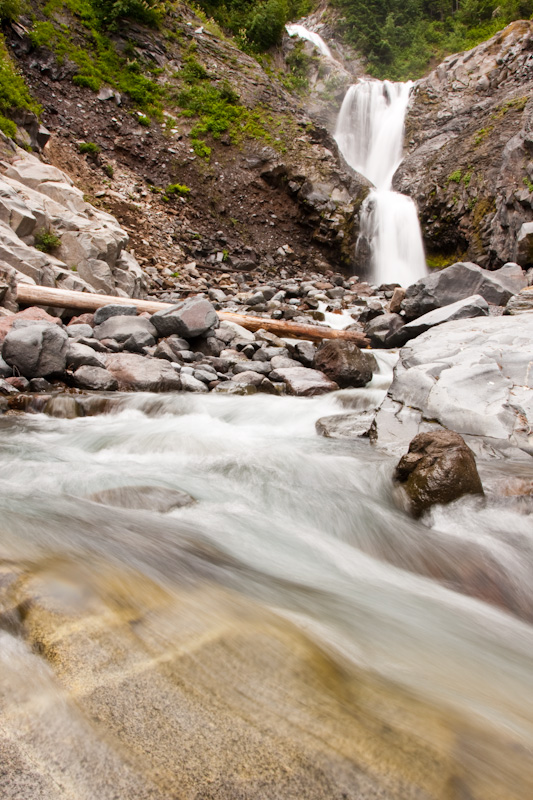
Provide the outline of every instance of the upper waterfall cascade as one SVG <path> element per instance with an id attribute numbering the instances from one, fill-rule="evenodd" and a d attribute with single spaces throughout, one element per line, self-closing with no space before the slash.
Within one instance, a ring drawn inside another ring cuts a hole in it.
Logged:
<path id="1" fill-rule="evenodd" d="M 412 83 L 383 82 L 371 80 L 352 85 L 345 96 L 336 126 L 335 138 L 342 154 L 351 167 L 369 179 L 375 186 L 366 199 L 361 212 L 361 239 L 367 240 L 371 248 L 372 278 L 376 283 L 398 283 L 407 287 L 427 273 L 421 232 L 416 209 L 412 199 L 392 191 L 392 179 L 402 160 L 404 121 Z"/>
<path id="2" fill-rule="evenodd" d="M 286 32 L 291 36 L 295 35 L 312 43 L 319 51 L 325 57 L 334 61 L 334 58 L 329 47 L 319 34 L 309 30 L 302 25 L 298 24 L 286 24 Z"/>

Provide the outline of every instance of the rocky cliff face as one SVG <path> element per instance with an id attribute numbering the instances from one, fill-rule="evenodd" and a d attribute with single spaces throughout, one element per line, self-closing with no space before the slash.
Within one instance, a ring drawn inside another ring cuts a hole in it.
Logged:
<path id="1" fill-rule="evenodd" d="M 523 266 L 531 266 L 528 225 L 533 219 L 533 101 L 531 97 L 533 85 L 533 21 L 514 22 L 490 40 L 463 54 L 451 56 L 429 75 L 416 83 L 406 125 L 406 157 L 395 178 L 395 186 L 415 199 L 419 209 L 428 254 L 438 266 L 465 258 L 486 267 L 496 268 L 509 261 L 517 261 Z"/>

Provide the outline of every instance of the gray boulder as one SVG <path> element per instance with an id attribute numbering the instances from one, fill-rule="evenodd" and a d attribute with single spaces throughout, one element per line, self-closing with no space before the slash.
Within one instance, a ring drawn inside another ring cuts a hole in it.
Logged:
<path id="1" fill-rule="evenodd" d="M 272 371 L 272 366 L 270 362 L 253 361 L 243 361 L 234 365 L 233 370 L 236 375 L 251 370 L 264 376 L 269 375 Z"/>
<path id="2" fill-rule="evenodd" d="M 533 222 L 524 222 L 521 226 L 517 236 L 516 245 L 516 259 L 517 263 L 524 267 L 529 267 L 533 265 Z"/>
<path id="3" fill-rule="evenodd" d="M 96 310 L 94 313 L 93 321 L 95 326 L 100 325 L 108 319 L 115 316 L 137 316 L 137 309 L 135 306 L 131 306 L 116 304 L 108 304 Z"/>
<path id="4" fill-rule="evenodd" d="M 449 321 L 486 316 L 489 314 L 489 306 L 485 299 L 479 295 L 472 295 L 472 296 L 429 312 L 406 324 L 401 331 L 404 342 L 412 339 L 431 328 Z"/>
<path id="5" fill-rule="evenodd" d="M 157 330 L 159 337 L 165 337 L 175 334 L 186 339 L 191 339 L 204 334 L 211 329 L 218 327 L 219 322 L 215 309 L 209 301 L 203 298 L 193 297 L 180 302 L 166 310 L 158 312 L 151 317 L 151 321 Z"/>
<path id="6" fill-rule="evenodd" d="M 93 337 L 93 329 L 91 325 L 85 324 L 72 324 L 67 326 L 66 330 L 69 337 L 72 338 L 88 337 L 89 338 Z"/>
<path id="7" fill-rule="evenodd" d="M 527 288 L 510 298 L 505 309 L 505 314 L 513 315 L 517 315 L 529 312 L 533 312 L 533 289 Z"/>
<path id="8" fill-rule="evenodd" d="M 13 370 L 11 366 L 6 363 L 2 357 L 0 357 L 0 378 L 5 378 L 13 376 Z"/>
<path id="9" fill-rule="evenodd" d="M 294 368 L 279 369 L 272 372 L 270 376 L 271 381 L 280 381 L 285 383 L 290 394 L 298 396 L 314 396 L 338 390 L 338 384 L 329 379 L 323 372 L 305 367 L 292 367 Z"/>
<path id="10" fill-rule="evenodd" d="M 89 346 L 76 342 L 69 342 L 67 351 L 66 366 L 76 371 L 80 366 L 88 366 L 105 368 L 105 358 L 96 352 Z"/>
<path id="11" fill-rule="evenodd" d="M 479 295 L 491 304 L 504 306 L 512 295 L 517 293 L 526 286 L 526 278 L 521 268 L 516 264 L 507 264 L 498 270 L 490 272 L 473 263 L 459 262 L 421 279 L 407 289 L 402 307 L 408 320 L 417 318 L 435 309 L 445 306 L 474 295 Z"/>
<path id="12" fill-rule="evenodd" d="M 117 353 L 106 356 L 106 367 L 117 380 L 120 389 L 135 391 L 151 391 L 155 392 L 174 391 L 179 391 L 181 387 L 180 377 L 168 362 L 162 359 L 152 358 L 132 353 Z"/>
<path id="13" fill-rule="evenodd" d="M 365 325 L 364 332 L 368 336 L 373 347 L 393 347 L 401 345 L 404 341 L 402 331 L 404 324 L 404 319 L 398 314 L 386 313 L 374 318 Z"/>
<path id="14" fill-rule="evenodd" d="M 200 380 L 192 375 L 186 374 L 181 374 L 181 387 L 183 391 L 198 393 L 205 393 L 209 391 L 205 383 Z"/>
<path id="15" fill-rule="evenodd" d="M 377 365 L 373 357 L 366 357 L 354 342 L 340 340 L 325 340 L 316 351 L 313 364 L 314 368 L 324 373 L 341 388 L 365 386 L 372 378 L 372 360 L 376 369 Z"/>
<path id="16" fill-rule="evenodd" d="M 11 366 L 16 368 L 20 374 L 28 378 L 37 377 L 42 377 L 63 372 L 66 365 L 68 338 L 66 331 L 61 327 L 52 323 L 36 323 L 23 327 L 12 329 L 5 337 L 2 349 L 2 356 L 5 362 Z"/>
<path id="17" fill-rule="evenodd" d="M 81 389 L 99 391 L 115 391 L 118 387 L 118 383 L 116 379 L 107 369 L 97 366 L 82 365 L 73 373 L 73 381 L 75 386 Z"/>
<path id="18" fill-rule="evenodd" d="M 234 375 L 230 380 L 235 383 L 240 383 L 253 386 L 257 386 L 261 385 L 265 376 L 259 373 L 254 371 L 250 367 L 250 369 L 242 371 Z"/>
<path id="19" fill-rule="evenodd" d="M 143 317 L 124 316 L 112 316 L 94 328 L 94 335 L 98 340 L 113 339 L 118 342 L 126 342 L 132 335 L 139 334 L 147 334 L 150 338 L 150 344 L 155 344 L 156 330 L 149 320 Z"/>

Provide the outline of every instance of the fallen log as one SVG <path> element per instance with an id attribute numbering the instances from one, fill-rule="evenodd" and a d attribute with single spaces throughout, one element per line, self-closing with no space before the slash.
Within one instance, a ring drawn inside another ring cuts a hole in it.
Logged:
<path id="1" fill-rule="evenodd" d="M 92 312 L 108 304 L 135 306 L 139 312 L 155 313 L 169 308 L 173 304 L 157 301 L 72 291 L 22 283 L 17 284 L 17 301 L 21 304 L 64 308 L 86 312 Z M 336 330 L 326 327 L 296 323 L 222 311 L 217 311 L 220 319 L 236 323 L 251 331 L 263 329 L 281 337 L 296 338 L 318 341 L 325 339 L 340 339 L 354 342 L 360 347 L 369 346 L 369 339 L 362 333 L 355 331 Z"/>

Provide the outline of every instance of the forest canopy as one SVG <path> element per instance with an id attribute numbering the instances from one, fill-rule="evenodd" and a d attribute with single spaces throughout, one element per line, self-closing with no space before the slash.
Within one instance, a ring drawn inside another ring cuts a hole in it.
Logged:
<path id="1" fill-rule="evenodd" d="M 446 54 L 466 50 L 487 39 L 513 20 L 530 18 L 533 13 L 533 0 L 331 0 L 342 13 L 341 28 L 345 39 L 359 50 L 368 60 L 368 71 L 378 77 L 400 80 L 420 77 L 432 64 L 441 60 Z"/>

